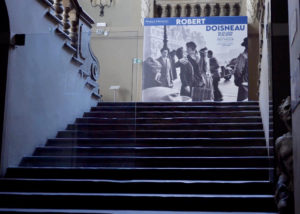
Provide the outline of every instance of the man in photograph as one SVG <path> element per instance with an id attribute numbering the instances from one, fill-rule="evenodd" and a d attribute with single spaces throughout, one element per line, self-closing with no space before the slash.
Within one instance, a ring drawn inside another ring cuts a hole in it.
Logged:
<path id="1" fill-rule="evenodd" d="M 221 92 L 219 88 L 219 84 L 220 78 L 219 71 L 218 73 L 219 65 L 217 60 L 213 55 L 213 51 L 209 50 L 208 52 L 209 64 L 210 72 L 212 76 L 213 82 L 214 100 L 215 101 L 223 101 L 223 97 Z"/>
<path id="2" fill-rule="evenodd" d="M 197 47 L 195 43 L 191 41 L 191 42 L 186 43 L 187 53 L 187 58 L 190 64 L 192 65 L 194 74 L 193 75 L 193 80 L 192 99 L 194 101 L 202 101 L 203 99 L 201 92 L 201 88 L 205 85 L 202 78 L 198 63 L 199 63 L 199 59 L 200 60 L 196 50 Z"/>
<path id="3" fill-rule="evenodd" d="M 172 68 L 169 56 L 169 49 L 167 48 L 162 48 L 161 51 L 161 57 L 158 58 L 157 61 L 160 62 L 161 66 L 161 74 L 160 78 L 161 86 L 163 87 L 167 87 L 171 88 L 173 87 L 172 74 Z"/>
<path id="4" fill-rule="evenodd" d="M 234 71 L 234 77 L 235 77 L 234 81 L 236 86 L 238 86 L 238 92 L 237 101 L 247 101 L 248 99 L 248 38 L 245 38 L 241 46 L 244 46 L 245 48 L 244 52 L 242 53 L 238 56 Z"/>
<path id="5" fill-rule="evenodd" d="M 192 86 L 193 78 L 193 68 L 190 62 L 188 61 L 182 61 L 181 59 L 185 58 L 184 57 L 183 47 L 180 48 L 176 50 L 176 55 L 178 59 L 178 61 L 176 64 L 176 66 L 180 67 L 180 79 L 182 84 L 181 85 L 180 95 L 182 96 L 186 96 L 191 97 Z"/>

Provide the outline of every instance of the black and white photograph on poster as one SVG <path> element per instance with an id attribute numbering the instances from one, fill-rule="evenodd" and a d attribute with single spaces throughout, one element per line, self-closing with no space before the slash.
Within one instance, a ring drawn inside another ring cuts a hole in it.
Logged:
<path id="1" fill-rule="evenodd" d="M 144 22 L 144 50 L 143 73 L 143 87 L 142 100 L 145 102 L 195 102 L 210 101 L 223 102 L 248 101 L 248 40 L 247 17 L 196 17 L 194 18 L 146 18 Z"/>

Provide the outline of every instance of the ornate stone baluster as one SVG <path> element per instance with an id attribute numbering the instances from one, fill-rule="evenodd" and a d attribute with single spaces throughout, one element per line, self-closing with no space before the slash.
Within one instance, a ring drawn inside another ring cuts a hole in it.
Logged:
<path id="1" fill-rule="evenodd" d="M 234 16 L 234 8 L 233 10 L 234 6 L 235 3 L 229 3 L 230 9 L 230 16 Z"/>
<path id="2" fill-rule="evenodd" d="M 64 23 L 63 27 L 64 25 L 64 32 L 68 34 L 70 34 L 70 30 L 71 24 L 69 18 L 70 18 L 69 14 L 71 10 L 71 9 L 70 7 L 66 7 L 64 13 L 64 18 L 63 23 L 64 21 L 63 25 Z"/>
<path id="3" fill-rule="evenodd" d="M 212 6 L 210 4 L 206 4 L 204 7 L 203 11 L 203 15 L 206 16 L 211 16 L 212 12 Z"/>
<path id="4" fill-rule="evenodd" d="M 78 25 L 79 23 L 77 15 L 76 16 L 75 20 L 72 21 L 71 24 L 72 22 L 71 26 L 72 24 L 71 31 L 71 36 L 70 34 L 72 42 L 73 43 L 71 43 L 74 48 L 75 46 L 76 50 L 78 46 Z"/>
<path id="5" fill-rule="evenodd" d="M 224 3 L 222 4 L 221 5 L 221 16 L 229 16 L 230 14 L 230 5 L 228 3 Z"/>
<path id="6" fill-rule="evenodd" d="M 156 17 L 161 18 L 162 16 L 163 10 L 161 5 L 157 5 L 156 8 Z"/>
<path id="7" fill-rule="evenodd" d="M 236 3 L 236 5 L 235 3 L 232 9 L 233 13 L 233 16 L 240 16 L 241 9 L 240 4 Z"/>
<path id="8" fill-rule="evenodd" d="M 191 5 L 190 4 L 186 4 L 188 5 L 185 5 L 184 12 L 184 16 L 189 17 L 191 17 L 192 9 Z"/>
<path id="9" fill-rule="evenodd" d="M 185 5 L 183 4 L 178 5 L 180 6 L 180 17 L 184 17 L 185 15 Z"/>
<path id="10" fill-rule="evenodd" d="M 220 16 L 221 12 L 221 9 L 220 4 L 216 3 L 218 4 L 213 5 L 212 14 L 210 15 L 215 16 Z"/>
<path id="11" fill-rule="evenodd" d="M 166 7 L 166 9 L 165 14 L 166 12 L 166 17 L 172 17 L 171 14 L 172 16 L 171 12 L 172 14 L 172 9 L 171 5 L 168 4 Z"/>
<path id="12" fill-rule="evenodd" d="M 63 16 L 64 8 L 62 2 L 62 0 L 55 0 L 54 5 L 55 10 L 56 14 L 57 17 L 61 20 L 63 20 Z"/>

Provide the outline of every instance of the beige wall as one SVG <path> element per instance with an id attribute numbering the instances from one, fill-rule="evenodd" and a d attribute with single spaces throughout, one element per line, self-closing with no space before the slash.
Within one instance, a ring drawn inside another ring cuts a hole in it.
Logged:
<path id="1" fill-rule="evenodd" d="M 97 22 L 103 22 L 107 23 L 107 30 L 109 30 L 109 35 L 106 37 L 95 33 L 95 27 L 93 31 L 91 43 L 93 51 L 100 61 L 100 81 L 99 79 L 101 93 L 104 101 L 113 101 L 113 92 L 108 88 L 112 85 L 120 85 L 120 89 L 117 95 L 117 101 L 135 101 L 139 100 L 141 88 L 141 78 L 142 68 L 141 64 L 132 65 L 133 58 L 138 58 L 142 59 L 143 45 L 143 29 L 141 23 L 141 1 L 137 0 L 116 0 L 111 8 L 105 8 L 104 13 L 104 17 L 99 17 L 99 8 L 92 8 L 90 2 L 86 0 L 79 0 L 79 2 L 86 12 Z"/>
<path id="2" fill-rule="evenodd" d="M 248 51 L 249 61 L 249 70 L 248 68 L 249 76 L 249 100 L 253 100 L 257 101 L 258 100 L 258 96 L 259 76 L 258 70 L 259 56 L 259 39 L 258 28 L 258 24 L 254 23 L 256 24 L 249 24 L 248 27 L 248 42 L 249 47 Z"/>
<path id="3" fill-rule="evenodd" d="M 266 29 L 269 25 L 271 21 L 270 19 L 270 15 L 268 16 L 271 12 L 269 7 L 266 6 L 270 3 L 270 0 L 266 0 L 265 3 L 265 9 L 266 7 L 265 15 L 262 19 L 262 20 L 264 24 L 263 30 L 260 26 L 260 32 L 262 32 L 261 36 L 260 34 L 260 38 L 263 42 L 261 51 L 262 55 L 261 64 L 260 78 L 259 91 L 259 101 L 262 119 L 263 124 L 264 128 L 267 145 L 269 145 L 270 137 L 270 108 L 269 101 L 271 100 L 270 97 L 272 93 L 270 93 L 271 83 L 270 75 L 271 71 L 271 54 L 270 35 L 267 35 L 267 31 Z"/>

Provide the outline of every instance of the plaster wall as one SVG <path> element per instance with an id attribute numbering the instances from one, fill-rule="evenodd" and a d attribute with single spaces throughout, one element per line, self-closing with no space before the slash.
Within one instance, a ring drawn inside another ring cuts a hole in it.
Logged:
<path id="1" fill-rule="evenodd" d="M 249 45 L 248 54 L 249 59 L 248 63 L 249 81 L 249 100 L 253 101 L 257 101 L 258 99 L 258 84 L 259 76 L 258 72 L 259 54 L 259 35 L 257 29 L 257 25 L 258 24 L 254 23 L 248 25 L 248 47 Z"/>
<path id="2" fill-rule="evenodd" d="M 270 4 L 270 0 L 268 0 L 264 3 L 266 4 L 266 9 L 264 19 L 264 25 L 265 27 L 261 36 L 261 38 L 264 42 L 263 43 L 262 49 L 261 70 L 260 75 L 259 96 L 259 102 L 262 119 L 267 145 L 269 145 L 269 141 L 270 137 L 269 135 L 270 127 L 270 93 L 270 81 L 271 63 L 270 61 L 271 57 L 270 38 L 267 34 L 267 27 L 270 26 L 266 24 L 270 24 L 270 12 L 270 7 L 267 7 L 268 4 Z"/>
<path id="3" fill-rule="evenodd" d="M 45 144 L 48 138 L 54 138 L 58 130 L 65 129 L 67 124 L 74 122 L 76 117 L 82 116 L 83 112 L 89 110 L 92 105 L 96 105 L 96 100 L 92 100 L 91 95 L 91 91 L 85 87 L 85 82 L 78 73 L 79 67 L 71 62 L 72 54 L 63 48 L 65 40 L 54 32 L 55 24 L 45 17 L 47 10 L 46 6 L 40 3 L 36 0 L 28 0 L 24 1 L 14 0 L 6 0 L 10 20 L 11 32 L 12 37 L 17 33 L 22 33 L 26 34 L 25 46 L 19 46 L 10 49 L 9 55 L 7 81 L 4 125 L 3 136 L 3 146 L 1 166 L 1 171 L 3 174 L 8 166 L 16 166 L 24 155 L 26 156 L 31 155 L 35 147 L 41 145 Z"/>
<path id="4" fill-rule="evenodd" d="M 294 173 L 294 185 L 295 209 L 295 213 L 299 213 L 300 209 L 300 204 L 296 202 L 298 202 L 300 198 L 300 169 L 299 171 L 300 165 L 300 136 L 299 132 L 300 114 L 300 105 L 298 105 L 298 106 L 295 110 L 292 117 L 293 123 L 293 145 Z"/>
<path id="5" fill-rule="evenodd" d="M 288 15 L 289 17 L 289 39 L 290 61 L 290 72 L 291 92 L 292 114 L 292 121 L 293 125 L 292 129 L 293 139 L 293 147 L 294 181 L 294 193 L 295 209 L 295 213 L 300 213 L 300 169 L 300 134 L 299 130 L 300 118 L 300 84 L 299 86 L 300 78 L 300 29 L 300 1 L 288 1 L 288 5 L 289 11 Z"/>
<path id="6" fill-rule="evenodd" d="M 92 8 L 90 2 L 85 0 L 79 0 L 79 2 L 85 11 L 97 22 L 105 22 L 108 26 L 104 29 L 109 31 L 109 35 L 107 36 L 100 35 L 96 33 L 96 29 L 94 26 L 91 41 L 91 46 L 97 58 L 99 59 L 101 68 L 101 74 L 99 80 L 101 94 L 103 95 L 103 101 L 113 101 L 113 91 L 109 90 L 110 85 L 119 85 L 120 89 L 117 94 L 117 101 L 139 101 L 141 98 L 142 68 L 141 64 L 133 64 L 133 58 L 137 58 L 142 59 L 143 51 L 143 30 L 141 22 L 141 15 L 142 1 L 133 1 L 115 0 L 111 8 L 105 8 L 104 13 L 104 17 L 99 17 L 99 8 Z M 143 7 L 147 7 L 145 4 Z"/>

